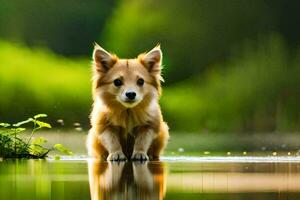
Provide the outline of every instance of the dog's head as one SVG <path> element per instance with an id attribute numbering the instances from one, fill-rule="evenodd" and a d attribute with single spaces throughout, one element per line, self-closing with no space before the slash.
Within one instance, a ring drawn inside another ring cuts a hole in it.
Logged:
<path id="1" fill-rule="evenodd" d="M 120 105 L 126 108 L 132 108 L 143 103 L 149 103 L 153 100 L 159 97 L 161 88 L 160 81 L 162 81 L 161 72 L 162 53 L 159 45 L 157 46 L 147 53 L 140 54 L 136 59 L 120 59 L 115 55 L 111 54 L 96 44 L 93 53 L 93 92 L 94 98 L 101 98 L 107 106 Z"/>

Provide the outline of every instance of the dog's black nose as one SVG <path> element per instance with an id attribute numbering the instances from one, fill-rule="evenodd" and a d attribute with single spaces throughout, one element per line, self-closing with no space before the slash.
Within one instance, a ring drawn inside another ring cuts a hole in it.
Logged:
<path id="1" fill-rule="evenodd" d="M 128 99 L 133 100 L 135 99 L 136 95 L 136 93 L 134 92 L 126 92 L 126 95 Z"/>

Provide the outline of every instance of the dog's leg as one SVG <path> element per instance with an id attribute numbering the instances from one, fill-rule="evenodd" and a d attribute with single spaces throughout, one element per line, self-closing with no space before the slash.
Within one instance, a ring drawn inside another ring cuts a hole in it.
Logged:
<path id="1" fill-rule="evenodd" d="M 149 158 L 147 154 L 147 152 L 152 142 L 156 135 L 153 129 L 149 128 L 145 128 L 145 129 L 139 131 L 136 136 L 134 146 L 132 157 L 132 160 L 149 160 Z"/>
<path id="2" fill-rule="evenodd" d="M 150 160 L 159 160 L 159 157 L 162 152 L 164 149 L 168 141 L 169 137 L 168 127 L 166 123 L 164 122 L 162 122 L 160 128 L 160 130 L 157 137 L 154 139 L 148 151 L 148 153 Z"/>
<path id="3" fill-rule="evenodd" d="M 107 157 L 107 153 L 108 153 L 104 146 L 101 143 L 99 139 L 99 135 L 96 130 L 92 128 L 89 132 L 89 135 L 88 133 L 86 144 L 88 152 L 88 155 L 94 158 L 101 159 L 105 159 L 103 158 Z"/>
<path id="4" fill-rule="evenodd" d="M 109 154 L 107 158 L 108 161 L 115 161 L 126 160 L 126 157 L 122 151 L 122 148 L 120 143 L 118 134 L 113 131 L 114 130 L 106 129 L 105 131 L 100 134 L 99 138 L 101 143 L 107 150 Z"/>

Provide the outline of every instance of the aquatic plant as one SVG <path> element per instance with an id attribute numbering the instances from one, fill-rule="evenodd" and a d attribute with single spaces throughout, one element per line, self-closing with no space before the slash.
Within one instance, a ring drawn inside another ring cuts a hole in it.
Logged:
<path id="1" fill-rule="evenodd" d="M 33 137 L 37 132 L 39 130 L 43 128 L 52 128 L 50 124 L 40 120 L 40 119 L 48 116 L 45 114 L 39 114 L 20 122 L 13 124 L 4 123 L 0 123 L 0 157 L 7 158 L 45 158 L 49 152 L 55 150 L 60 152 L 64 154 L 72 155 L 72 152 L 66 148 L 61 144 L 56 144 L 50 148 L 45 146 L 47 140 L 43 137 Z M 24 126 L 28 124 L 33 123 L 33 127 L 29 136 L 30 137 L 25 137 L 22 133 L 27 130 Z"/>

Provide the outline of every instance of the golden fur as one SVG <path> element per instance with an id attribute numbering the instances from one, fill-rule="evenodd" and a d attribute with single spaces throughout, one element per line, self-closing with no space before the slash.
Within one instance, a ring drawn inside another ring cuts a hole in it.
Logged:
<path id="1" fill-rule="evenodd" d="M 158 101 L 161 94 L 161 67 L 162 55 L 159 45 L 149 52 L 141 55 L 134 59 L 119 59 L 116 55 L 112 55 L 96 44 L 94 49 L 93 58 L 93 83 L 92 90 L 94 103 L 91 115 L 91 123 L 92 127 L 89 132 L 87 143 L 87 147 L 89 156 L 111 160 L 123 160 L 130 159 L 139 160 L 158 159 L 167 142 L 169 135 L 167 126 L 163 119 Z M 128 91 L 136 93 L 134 101 L 127 101 L 126 96 Z M 119 79 L 122 84 L 120 87 L 113 84 L 116 79 Z M 138 79 L 143 79 L 143 85 L 137 85 Z"/>

